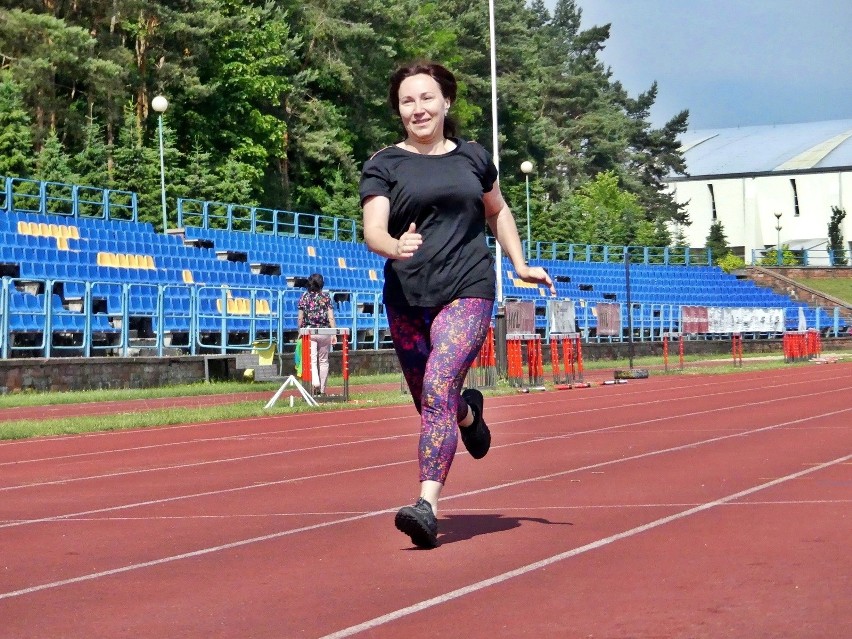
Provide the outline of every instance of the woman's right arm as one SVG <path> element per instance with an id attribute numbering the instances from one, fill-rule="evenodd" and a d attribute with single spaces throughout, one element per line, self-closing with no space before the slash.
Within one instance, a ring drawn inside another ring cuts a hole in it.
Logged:
<path id="1" fill-rule="evenodd" d="M 411 257 L 422 242 L 422 237 L 416 230 L 414 223 L 397 239 L 391 236 L 388 231 L 388 225 L 390 213 L 390 202 L 387 197 L 376 195 L 366 198 L 363 204 L 363 222 L 365 242 L 369 250 L 386 258 L 393 259 L 405 259 Z"/>

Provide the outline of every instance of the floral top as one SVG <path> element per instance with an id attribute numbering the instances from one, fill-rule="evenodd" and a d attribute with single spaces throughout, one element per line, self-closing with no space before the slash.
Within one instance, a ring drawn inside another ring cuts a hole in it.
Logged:
<path id="1" fill-rule="evenodd" d="M 305 328 L 330 327 L 329 312 L 332 304 L 330 296 L 326 293 L 322 292 L 315 293 L 309 292 L 305 292 L 299 300 L 297 309 L 303 312 L 301 325 L 297 328 Z"/>

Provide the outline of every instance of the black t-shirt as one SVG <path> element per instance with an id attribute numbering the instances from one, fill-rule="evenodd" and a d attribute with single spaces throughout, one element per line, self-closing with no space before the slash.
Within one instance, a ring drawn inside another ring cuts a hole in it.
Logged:
<path id="1" fill-rule="evenodd" d="M 454 138 L 457 148 L 443 155 L 423 155 L 393 146 L 381 150 L 364 164 L 360 185 L 361 203 L 369 196 L 383 196 L 390 199 L 389 234 L 397 239 L 414 223 L 424 242 L 411 258 L 404 260 L 389 259 L 385 265 L 384 304 L 435 307 L 463 297 L 494 299 L 496 283 L 494 260 L 486 243 L 483 194 L 491 190 L 497 177 L 497 170 L 488 152 L 477 143 Z"/>

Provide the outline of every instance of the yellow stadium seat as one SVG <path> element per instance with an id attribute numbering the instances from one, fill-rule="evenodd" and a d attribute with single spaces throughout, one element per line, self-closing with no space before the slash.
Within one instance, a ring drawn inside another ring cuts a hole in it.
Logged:
<path id="1" fill-rule="evenodd" d="M 25 235 L 29 234 L 29 230 L 28 223 L 24 221 L 18 221 L 17 228 L 19 234 L 21 234 Z"/>
<path id="2" fill-rule="evenodd" d="M 60 229 L 58 225 L 52 223 L 48 225 L 48 235 L 52 237 L 60 237 Z"/>
<path id="3" fill-rule="evenodd" d="M 129 264 L 128 255 L 123 253 L 117 255 L 117 263 L 118 267 L 124 268 L 128 268 Z"/>
<path id="4" fill-rule="evenodd" d="M 68 228 L 70 233 L 69 238 L 72 239 L 80 239 L 79 231 L 78 227 L 74 226 L 70 226 L 66 228 Z"/>
<path id="5" fill-rule="evenodd" d="M 347 268 L 346 262 L 345 258 L 342 257 L 338 257 L 338 264 L 340 268 Z"/>
<path id="6" fill-rule="evenodd" d="M 49 226 L 45 223 L 37 223 L 37 235 L 47 237 L 51 236 Z"/>
<path id="7" fill-rule="evenodd" d="M 256 315 L 270 315 L 271 313 L 270 305 L 268 300 L 261 299 L 256 301 Z"/>
<path id="8" fill-rule="evenodd" d="M 144 268 L 149 269 L 155 269 L 156 267 L 155 262 L 153 256 L 149 255 L 145 255 L 147 256 L 144 256 Z"/>
<path id="9" fill-rule="evenodd" d="M 371 281 L 378 281 L 378 277 L 376 272 L 374 269 L 370 269 L 369 272 L 369 277 Z"/>
<path id="10" fill-rule="evenodd" d="M 63 237 L 56 237 L 57 247 L 57 249 L 62 250 L 69 250 L 69 247 L 67 239 Z"/>
<path id="11" fill-rule="evenodd" d="M 315 247 L 311 246 L 307 246 L 307 252 L 308 256 L 312 257 L 316 257 L 316 251 Z"/>
<path id="12" fill-rule="evenodd" d="M 38 223 L 32 222 L 27 223 L 28 234 L 36 236 L 40 235 L 39 231 L 39 227 Z"/>
<path id="13" fill-rule="evenodd" d="M 185 269 L 182 272 L 182 276 L 183 282 L 189 284 L 194 283 L 193 273 L 189 270 Z"/>

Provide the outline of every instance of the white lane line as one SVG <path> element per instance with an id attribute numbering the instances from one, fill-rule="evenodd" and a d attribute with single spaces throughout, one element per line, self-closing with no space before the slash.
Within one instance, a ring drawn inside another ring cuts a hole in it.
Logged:
<path id="1" fill-rule="evenodd" d="M 357 472 L 364 472 L 403 464 L 414 463 L 413 459 L 363 467 L 267 482 L 255 483 L 248 485 L 132 503 L 61 515 L 56 515 L 30 520 L 18 520 L 0 524 L 0 528 L 63 520 L 93 514 L 122 510 L 183 500 L 267 487 L 308 480 Z M 533 481 L 543 481 L 568 474 L 602 467 L 623 462 L 725 440 L 754 434 L 800 423 L 837 415 L 852 410 L 849 408 L 779 423 L 747 431 L 740 431 L 678 446 L 597 463 L 592 465 L 571 469 L 553 474 L 505 483 L 491 487 L 454 495 L 444 495 L 444 500 L 471 495 Z M 667 416 L 643 421 L 546 437 L 538 437 L 531 440 L 500 445 L 493 448 L 510 447 L 532 442 L 563 439 L 583 434 L 593 434 L 650 422 L 671 419 Z"/>
<path id="2" fill-rule="evenodd" d="M 417 613 L 530 573 L 565 560 L 670 523 L 677 521 L 755 493 L 852 459 L 852 455 L 848 455 L 774 480 L 680 512 L 595 541 L 585 545 L 518 568 L 397 610 L 324 636 L 319 639 L 342 639 L 374 629 L 409 615 Z"/>
<path id="3" fill-rule="evenodd" d="M 76 482 L 103 479 L 110 479 L 130 475 L 186 469 L 224 463 L 229 463 L 252 460 L 304 452 L 311 452 L 331 448 L 399 439 L 403 439 L 417 436 L 417 433 L 408 433 L 401 435 L 387 436 L 354 440 L 285 450 L 281 451 L 275 451 L 195 462 L 137 469 L 87 476 L 65 478 L 61 479 L 0 487 L 0 492 L 5 492 L 36 487 L 68 484 Z"/>
<path id="4" fill-rule="evenodd" d="M 248 440 L 273 435 L 277 435 L 276 439 L 286 439 L 290 434 L 344 427 L 350 427 L 365 424 L 377 424 L 382 422 L 397 421 L 400 417 L 394 417 L 346 422 L 335 422 L 321 425 L 253 432 L 244 432 L 214 437 L 199 437 L 185 440 L 119 448 L 115 448 L 29 459 L 0 462 L 0 466 L 18 466 L 29 463 L 66 460 L 78 458 L 111 455 L 118 453 L 133 452 L 201 443 L 213 443 L 237 440 Z M 220 424 L 225 422 L 210 422 L 210 424 Z M 247 422 L 254 418 L 242 418 Z M 158 432 L 161 427 L 157 427 Z"/>
<path id="5" fill-rule="evenodd" d="M 399 417 L 392 418 L 368 419 L 356 421 L 340 421 L 324 425 L 282 430 L 262 431 L 255 433 L 240 433 L 218 437 L 195 438 L 183 441 L 130 447 L 29 459 L 0 462 L 0 466 L 68 459 L 91 456 L 111 455 L 120 452 L 129 452 L 205 442 L 229 441 L 235 439 L 247 439 L 264 435 L 285 435 L 298 432 L 350 426 L 358 424 L 371 424 L 384 421 L 397 421 Z M 736 393 L 750 393 L 754 390 L 760 390 L 802 385 L 812 386 L 814 382 L 796 377 L 794 381 L 789 382 L 757 385 L 753 388 L 739 385 L 736 389 L 688 396 L 656 398 L 649 401 L 639 401 L 628 405 L 622 402 L 617 405 L 597 407 L 583 411 L 570 411 L 575 412 L 594 412 L 630 407 L 649 406 L 664 403 L 676 402 L 715 396 L 726 396 Z M 169 426 L 156 427 L 156 432 L 178 429 L 182 429 L 232 424 L 255 423 L 278 419 L 297 419 L 297 415 L 280 414 L 276 415 Z M 90 438 L 124 434 L 154 432 L 150 429 L 133 429 L 128 430 L 61 436 L 63 441 L 86 437 Z M 60 436 L 0 442 L 0 448 L 6 445 L 47 443 L 56 441 Z M 691 390 L 707 386 L 719 387 L 718 383 L 705 383 L 700 385 L 673 386 L 666 388 L 667 392 L 683 389 Z M 381 410 L 388 407 L 368 407 L 356 409 L 347 409 L 336 411 L 334 415 L 356 411 L 372 411 Z M 514 408 L 527 406 L 529 402 L 509 403 L 502 402 L 499 408 Z M 545 400 L 538 398 L 537 404 L 565 403 L 564 397 L 558 400 Z M 621 398 L 636 395 L 640 397 L 647 397 L 646 391 L 637 391 L 632 393 L 622 393 Z M 511 395 L 489 398 L 495 400 L 511 399 Z M 569 398 L 569 401 L 583 399 L 576 395 Z M 793 400 L 797 397 L 787 396 L 781 400 Z M 832 377 L 831 379 L 845 379 L 845 377 Z M 405 420 L 415 415 L 405 415 Z"/>
<path id="6" fill-rule="evenodd" d="M 78 477 L 70 477 L 54 480 L 6 486 L 0 486 L 0 492 L 45 486 L 70 484 L 74 482 L 98 480 L 138 474 L 185 469 L 223 463 L 231 463 L 302 452 L 367 443 L 412 437 L 418 433 L 406 434 L 349 441 L 292 449 L 179 464 L 136 469 Z M 598 429 L 572 432 L 556 436 L 544 436 L 505 445 L 510 446 L 537 442 L 625 428 L 632 426 L 697 416 L 717 412 L 778 403 L 777 397 L 765 400 L 686 413 L 665 416 Z M 543 414 L 506 420 L 488 421 L 493 425 L 546 419 L 568 415 L 574 416 L 605 410 L 623 409 L 632 405 L 622 404 L 617 406 Z M 837 391 L 829 389 L 796 396 L 796 400 L 835 393 Z M 656 400 L 652 403 L 672 400 Z M 637 406 L 646 405 L 640 402 Z"/>
<path id="7" fill-rule="evenodd" d="M 142 522 L 165 521 L 270 519 L 308 517 L 324 517 L 363 514 L 359 511 L 334 511 L 298 512 L 245 513 L 235 513 L 192 515 L 124 517 L 113 516 L 107 517 L 64 517 L 62 522 Z M 442 514 L 510 512 L 524 512 L 535 513 L 546 511 L 622 510 L 649 509 L 655 508 L 665 509 L 691 507 L 699 505 L 697 501 L 688 503 L 600 504 L 520 507 L 512 506 L 500 506 L 488 508 L 441 508 Z M 724 505 L 730 507 L 757 506 L 826 505 L 848 504 L 852 503 L 852 499 L 828 499 L 824 500 L 784 500 L 739 502 Z M 4 520 L 10 523 L 31 523 L 35 520 Z"/>
<path id="8" fill-rule="evenodd" d="M 175 496 L 100 508 L 86 511 L 26 520 L 14 520 L 7 523 L 0 524 L 0 528 L 5 528 L 38 523 L 63 521 L 100 513 L 111 512 L 156 505 L 185 500 L 215 496 L 219 496 L 231 493 L 270 487 L 311 480 L 382 469 L 405 464 L 415 464 L 415 460 L 407 459 L 405 460 L 349 469 L 330 471 L 330 472 L 271 481 L 254 483 L 247 485 Z"/>
<path id="9" fill-rule="evenodd" d="M 387 509 L 372 511 L 358 515 L 251 538 L 149 561 L 44 584 L 6 593 L 0 593 L 0 600 L 62 586 L 171 562 L 280 538 L 299 533 L 396 512 L 402 506 L 398 505 Z M 812 419 L 806 418 L 759 428 L 749 432 L 723 436 L 630 456 L 524 479 L 515 480 L 488 487 L 442 497 L 444 501 L 491 492 L 505 488 L 547 480 L 583 471 L 688 449 L 736 437 L 773 430 Z M 795 475 L 799 476 L 822 468 L 831 463 L 811 467 Z M 826 414 L 830 415 L 852 411 L 850 408 Z M 762 485 L 769 486 L 781 480 L 777 479 Z M 852 454 L 840 460 L 852 459 Z"/>

